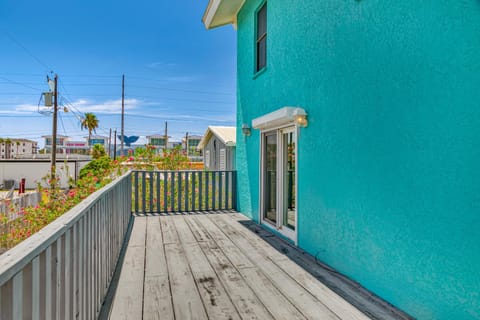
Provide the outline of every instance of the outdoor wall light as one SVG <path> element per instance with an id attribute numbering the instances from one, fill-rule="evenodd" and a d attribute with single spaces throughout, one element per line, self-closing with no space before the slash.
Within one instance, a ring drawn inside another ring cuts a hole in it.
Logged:
<path id="1" fill-rule="evenodd" d="M 297 115 L 295 119 L 296 122 L 299 127 L 306 127 L 308 126 L 308 122 L 306 114 L 304 115 Z"/>
<path id="2" fill-rule="evenodd" d="M 243 135 L 248 136 L 252 135 L 251 134 L 251 130 L 250 126 L 246 123 L 242 124 L 242 131 Z"/>

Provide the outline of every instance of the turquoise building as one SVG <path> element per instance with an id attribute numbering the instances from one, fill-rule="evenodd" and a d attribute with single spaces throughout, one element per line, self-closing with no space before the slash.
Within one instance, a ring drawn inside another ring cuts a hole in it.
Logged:
<path id="1" fill-rule="evenodd" d="M 417 319 L 480 319 L 480 0 L 440 1 L 300 0 L 211 0 L 203 18 L 207 29 L 229 24 L 237 28 L 238 50 L 238 91 L 236 159 L 238 174 L 238 210 L 286 238 Z"/>

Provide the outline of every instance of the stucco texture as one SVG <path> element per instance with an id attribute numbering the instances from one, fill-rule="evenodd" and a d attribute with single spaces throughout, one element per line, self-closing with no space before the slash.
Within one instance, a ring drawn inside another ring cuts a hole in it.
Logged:
<path id="1" fill-rule="evenodd" d="M 300 106 L 308 112 L 309 126 L 301 129 L 298 144 L 298 245 L 418 319 L 480 319 L 480 0 L 449 1 L 309 0 L 296 1 L 270 0 L 268 4 L 267 68 L 261 75 L 254 76 L 254 12 L 262 1 L 247 0 L 238 16 L 238 103 L 237 128 L 257 117 L 285 106 Z M 238 128 L 237 155 L 239 210 L 258 221 L 259 191 L 259 132 L 253 129 L 251 137 L 244 137 Z"/>

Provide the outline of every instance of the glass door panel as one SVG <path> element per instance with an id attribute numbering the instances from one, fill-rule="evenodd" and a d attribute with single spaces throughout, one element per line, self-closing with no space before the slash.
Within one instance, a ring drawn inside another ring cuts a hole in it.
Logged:
<path id="1" fill-rule="evenodd" d="M 282 160 L 283 168 L 282 172 L 283 176 L 283 190 L 282 221 L 282 226 L 294 231 L 296 223 L 296 176 L 295 178 L 296 166 L 295 162 L 296 156 L 296 149 L 295 142 L 296 144 L 295 130 L 291 129 L 292 130 L 286 130 L 282 132 Z"/>
<path id="2" fill-rule="evenodd" d="M 268 221 L 276 225 L 277 221 L 277 151 L 277 134 L 275 132 L 265 134 L 264 139 L 264 171 L 263 169 L 264 175 L 264 191 L 263 218 Z"/>

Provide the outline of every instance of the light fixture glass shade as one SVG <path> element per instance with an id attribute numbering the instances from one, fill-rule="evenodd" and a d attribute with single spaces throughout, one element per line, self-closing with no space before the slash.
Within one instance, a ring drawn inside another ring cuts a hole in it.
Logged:
<path id="1" fill-rule="evenodd" d="M 300 127 L 306 127 L 308 126 L 308 122 L 307 117 L 306 115 L 297 115 L 295 120 L 296 120 L 297 125 Z"/>
<path id="2" fill-rule="evenodd" d="M 245 123 L 243 124 L 242 125 L 242 133 L 246 136 L 250 136 L 251 134 L 251 130 L 250 126 L 246 123 Z"/>

